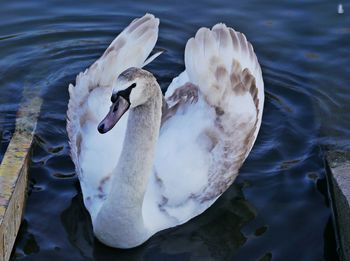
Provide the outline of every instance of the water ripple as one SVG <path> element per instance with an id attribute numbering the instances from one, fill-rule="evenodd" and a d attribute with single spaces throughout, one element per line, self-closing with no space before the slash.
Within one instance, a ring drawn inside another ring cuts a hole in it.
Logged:
<path id="1" fill-rule="evenodd" d="M 2 94 L 0 98 L 0 112 L 1 156 L 4 152 L 13 132 L 16 113 L 24 85 L 40 87 L 44 101 L 31 157 L 27 207 L 12 259 L 37 260 L 57 259 L 62 260 L 100 259 L 137 260 L 263 260 L 307 260 L 334 259 L 334 248 L 329 206 L 327 206 L 322 147 L 335 147 L 350 148 L 348 140 L 350 116 L 341 113 L 349 109 L 348 76 L 350 72 L 348 65 L 348 32 L 349 16 L 340 17 L 330 11 L 336 5 L 326 1 L 276 3 L 270 0 L 262 3 L 255 1 L 236 2 L 207 0 L 202 2 L 180 0 L 166 3 L 154 0 L 146 3 L 138 0 L 133 2 L 107 1 L 100 3 L 90 1 L 84 6 L 71 1 L 34 1 L 3 2 L 0 14 L 4 21 L 0 30 L 0 82 Z M 127 251 L 110 249 L 97 242 L 93 237 L 90 219 L 83 206 L 79 184 L 70 158 L 65 126 L 68 97 L 67 85 L 75 80 L 75 76 L 100 56 L 111 41 L 132 19 L 146 12 L 153 12 L 162 19 L 157 47 L 167 50 L 149 68 L 156 76 L 163 90 L 184 68 L 183 53 L 186 42 L 200 26 L 211 26 L 219 20 L 244 32 L 252 42 L 262 65 L 266 90 L 266 100 L 262 125 L 257 141 L 234 184 L 208 211 L 181 227 L 161 232 L 141 247 Z M 310 245 L 305 249 L 304 242 Z"/>

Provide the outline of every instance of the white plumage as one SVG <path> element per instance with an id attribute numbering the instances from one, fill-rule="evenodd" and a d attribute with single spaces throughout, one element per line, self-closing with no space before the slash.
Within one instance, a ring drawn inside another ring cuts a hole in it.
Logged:
<path id="1" fill-rule="evenodd" d="M 238 174 L 239 169 L 253 146 L 261 124 L 264 99 L 264 86 L 260 66 L 252 47 L 243 34 L 237 32 L 223 24 L 217 24 L 212 29 L 202 28 L 187 43 L 185 51 L 185 71 L 173 80 L 165 95 L 162 114 L 162 122 L 159 131 L 161 98 L 157 82 L 143 70 L 135 70 L 135 74 L 147 76 L 141 80 L 135 76 L 137 87 L 130 93 L 131 107 L 110 132 L 103 135 L 96 131 L 98 124 L 109 111 L 112 88 L 116 91 L 121 90 L 118 74 L 131 67 L 139 68 L 154 59 L 156 55 L 145 61 L 157 41 L 159 20 L 147 13 L 144 17 L 134 20 L 111 44 L 101 58 L 96 61 L 89 69 L 77 76 L 76 85 L 69 85 L 70 96 L 67 127 L 70 141 L 71 153 L 80 181 L 84 198 L 84 203 L 91 215 L 95 233 L 101 241 L 111 246 L 127 248 L 139 245 L 158 231 L 181 224 L 202 213 L 230 186 Z M 150 98 L 154 103 L 146 113 L 132 107 L 135 97 L 154 88 L 154 95 Z M 131 122 L 138 117 L 148 120 L 144 128 L 137 122 Z M 145 134 L 150 130 L 154 130 L 151 134 L 155 136 L 154 141 Z M 136 137 L 136 141 L 128 141 L 131 137 Z M 143 146 L 134 147 L 135 143 Z"/>

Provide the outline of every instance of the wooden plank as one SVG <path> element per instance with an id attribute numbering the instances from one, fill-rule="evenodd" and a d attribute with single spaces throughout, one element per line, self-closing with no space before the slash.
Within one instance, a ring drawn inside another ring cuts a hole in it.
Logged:
<path id="1" fill-rule="evenodd" d="M 27 182 L 28 158 L 40 109 L 42 103 L 42 99 L 38 97 L 35 89 L 30 90 L 24 89 L 24 99 L 17 114 L 16 125 L 15 131 L 1 163 L 0 168 L 0 261 L 9 260 L 11 253 L 21 221 L 24 207 Z"/>

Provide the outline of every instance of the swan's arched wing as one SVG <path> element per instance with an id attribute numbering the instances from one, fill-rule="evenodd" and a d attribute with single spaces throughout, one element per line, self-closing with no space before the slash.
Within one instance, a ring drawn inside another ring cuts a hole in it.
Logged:
<path id="1" fill-rule="evenodd" d="M 67 129 L 71 151 L 71 157 L 75 164 L 77 173 L 79 177 L 84 196 L 84 202 L 86 206 L 93 218 L 106 194 L 109 177 L 118 160 L 121 150 L 126 128 L 127 113 L 109 133 L 102 135 L 97 131 L 98 124 L 107 113 L 111 104 L 110 99 L 112 91 L 112 82 L 121 72 L 130 67 L 142 67 L 146 59 L 154 47 L 158 37 L 158 30 L 159 20 L 152 15 L 147 14 L 144 16 L 135 20 L 117 36 L 104 53 L 92 66 L 77 76 L 75 86 L 69 84 L 69 91 L 70 97 L 67 114 Z M 111 157 L 115 157 L 112 161 Z"/>
<path id="2" fill-rule="evenodd" d="M 232 183 L 238 174 L 239 169 L 250 151 L 256 138 L 261 122 L 264 97 L 261 70 L 251 45 L 241 33 L 236 32 L 222 24 L 218 24 L 211 30 L 203 28 L 198 31 L 195 38 L 190 39 L 186 45 L 185 56 L 186 71 L 173 80 L 166 94 L 167 108 L 163 117 L 163 121 L 157 146 L 154 174 L 146 193 L 143 210 L 145 221 L 149 227 L 155 231 L 171 226 L 178 225 L 201 213 L 213 203 Z"/>

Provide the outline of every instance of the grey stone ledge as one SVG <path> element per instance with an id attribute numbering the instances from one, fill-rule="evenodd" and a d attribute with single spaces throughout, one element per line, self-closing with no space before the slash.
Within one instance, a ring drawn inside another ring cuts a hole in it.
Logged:
<path id="1" fill-rule="evenodd" d="M 327 166 L 328 164 L 327 177 L 331 198 L 334 217 L 334 221 L 336 229 L 338 244 L 341 247 L 339 252 L 341 260 L 350 260 L 350 152 L 344 151 L 329 151 L 326 156 Z"/>

